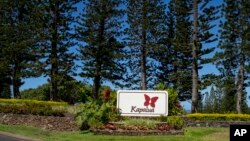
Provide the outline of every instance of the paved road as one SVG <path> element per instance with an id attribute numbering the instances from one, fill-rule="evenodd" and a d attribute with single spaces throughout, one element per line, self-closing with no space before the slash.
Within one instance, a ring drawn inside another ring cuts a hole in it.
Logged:
<path id="1" fill-rule="evenodd" d="M 15 138 L 8 136 L 0 134 L 0 141 L 20 141 L 20 139 Z"/>
<path id="2" fill-rule="evenodd" d="M 37 141 L 35 140 L 29 139 L 25 137 L 18 136 L 11 134 L 3 132 L 0 132 L 0 141 Z"/>

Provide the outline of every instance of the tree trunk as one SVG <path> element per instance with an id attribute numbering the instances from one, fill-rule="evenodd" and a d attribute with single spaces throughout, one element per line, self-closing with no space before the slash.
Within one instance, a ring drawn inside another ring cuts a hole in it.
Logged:
<path id="1" fill-rule="evenodd" d="M 57 51 L 56 46 L 57 46 L 54 42 L 52 45 L 51 64 L 51 81 L 50 86 L 51 84 L 50 89 L 50 100 L 55 100 L 57 99 L 58 89 L 57 79 L 58 75 L 58 69 L 57 56 L 56 49 Z"/>
<path id="2" fill-rule="evenodd" d="M 100 79 L 101 81 L 100 76 L 96 75 L 94 78 L 93 89 L 93 98 L 97 100 L 99 97 L 99 90 L 101 85 L 100 84 Z"/>
<path id="3" fill-rule="evenodd" d="M 0 80 L 0 97 L 2 97 L 2 94 L 4 86 L 4 84 L 3 86 L 4 82 Z"/>
<path id="4" fill-rule="evenodd" d="M 13 78 L 12 82 L 13 80 L 12 84 L 13 82 L 13 92 L 14 98 L 16 98 L 20 99 L 21 97 L 19 87 L 20 89 L 20 82 L 19 78 Z"/>
<path id="5" fill-rule="evenodd" d="M 143 36 L 144 36 L 142 40 L 141 53 L 141 80 L 142 80 L 141 84 L 141 88 L 142 90 L 146 90 L 147 89 L 147 85 L 146 70 L 146 41 L 144 37 L 145 37 L 145 33 Z"/>
<path id="6" fill-rule="evenodd" d="M 58 58 L 57 51 L 58 33 L 57 29 L 58 15 L 58 3 L 54 4 L 56 5 L 51 4 L 51 9 L 53 13 L 53 19 L 52 28 L 53 32 L 52 33 L 51 50 L 51 59 L 50 57 L 51 65 L 51 75 L 50 92 L 50 100 L 57 100 L 58 98 L 58 81 L 57 83 L 58 77 Z"/>
<path id="7" fill-rule="evenodd" d="M 21 97 L 19 88 L 19 86 L 20 88 L 19 83 L 17 79 L 15 80 L 14 78 L 13 83 L 13 88 L 14 98 L 20 99 Z"/>
<path id="8" fill-rule="evenodd" d="M 12 80 L 13 90 L 13 94 L 14 98 L 16 98 L 20 99 L 21 97 L 19 87 L 20 89 L 21 83 L 20 77 L 19 74 L 20 76 L 20 71 L 19 62 L 17 61 L 15 61 L 13 69 Z"/>
<path id="9" fill-rule="evenodd" d="M 250 41 L 248 40 L 249 35 L 249 22 L 245 19 L 249 19 L 249 12 L 246 12 L 249 10 L 245 10 L 250 6 L 247 7 L 247 3 L 243 4 L 244 2 L 245 1 L 241 1 L 243 7 L 239 10 L 241 13 L 240 17 L 239 22 L 241 25 L 239 35 L 240 33 L 241 43 L 241 47 L 240 45 L 241 50 L 239 58 L 240 60 L 239 64 L 239 68 L 237 78 L 237 90 L 236 95 L 237 93 L 236 106 L 236 110 L 238 114 L 241 114 L 242 112 L 242 103 L 243 97 L 242 99 L 244 87 L 244 80 L 245 70 L 244 72 L 245 67 L 245 63 L 246 59 L 245 57 L 247 53 L 245 53 L 249 51 L 248 47 L 249 48 L 247 41 Z M 247 32 L 248 34 L 246 34 Z"/>
<path id="10" fill-rule="evenodd" d="M 100 50 L 97 51 L 96 59 L 96 63 L 93 81 L 93 89 L 92 87 L 93 98 L 97 100 L 99 97 L 99 90 L 101 86 L 101 66 L 100 53 L 101 55 Z M 101 49 L 101 47 L 98 48 Z"/>
<path id="11" fill-rule="evenodd" d="M 240 114 L 242 113 L 242 108 L 241 110 L 242 103 L 241 105 L 243 92 L 244 78 L 244 58 L 242 54 L 241 55 L 240 60 L 240 64 L 237 79 L 238 83 L 237 81 L 237 94 L 236 109 L 237 113 Z"/>
<path id="12" fill-rule="evenodd" d="M 94 76 L 93 89 L 92 94 L 93 92 L 93 97 L 94 99 L 98 99 L 99 97 L 99 90 L 101 86 L 101 78 L 102 64 L 101 55 L 103 51 L 102 51 L 105 46 L 104 47 L 105 40 L 104 36 L 105 26 L 105 16 L 102 16 L 102 20 L 101 18 L 100 23 L 98 31 L 98 47 L 96 57 L 96 61 L 95 72 Z M 101 10 L 104 10 L 106 6 L 107 5 L 103 4 L 102 3 Z"/>
<path id="13" fill-rule="evenodd" d="M 147 7 L 144 1 L 142 12 L 142 16 L 143 20 L 142 31 L 141 46 L 141 54 L 140 58 L 141 62 L 141 89 L 143 90 L 147 90 L 147 79 L 146 68 L 147 70 L 146 65 L 146 54 L 147 56 L 146 47 L 147 47 L 146 44 L 146 23 L 147 25 L 146 21 L 147 11 Z"/>
<path id="14" fill-rule="evenodd" d="M 12 58 L 14 59 L 12 77 L 13 93 L 14 98 L 19 98 L 19 99 L 21 98 L 20 91 L 19 89 L 22 84 L 21 83 L 21 75 L 20 77 L 21 70 L 20 66 L 21 62 L 20 61 L 22 60 L 19 60 L 20 58 L 16 56 L 15 52 L 13 52 L 14 54 L 12 55 L 16 57 Z M 18 18 L 17 16 L 18 22 L 22 23 L 24 19 L 23 20 L 24 16 L 24 4 L 20 2 L 20 4 L 18 1 Z M 21 37 L 24 36 L 22 31 L 23 30 L 18 28 L 18 30 L 17 34 L 21 36 Z M 17 41 L 14 42 L 18 43 Z"/>
<path id="15" fill-rule="evenodd" d="M 192 52 L 192 56 L 193 60 L 192 61 L 192 107 L 191 112 L 194 113 L 198 112 L 198 75 L 197 58 L 197 47 L 198 41 L 197 41 L 198 23 L 198 9 L 197 0 L 193 0 L 193 37 Z"/>

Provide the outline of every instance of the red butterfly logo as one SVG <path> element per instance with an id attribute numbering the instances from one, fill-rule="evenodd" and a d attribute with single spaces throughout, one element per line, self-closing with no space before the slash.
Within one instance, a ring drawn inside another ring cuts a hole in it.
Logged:
<path id="1" fill-rule="evenodd" d="M 144 94 L 145 99 L 144 106 L 146 106 L 150 105 L 151 107 L 155 107 L 155 103 L 158 99 L 158 97 L 154 97 L 150 98 L 148 95 Z"/>

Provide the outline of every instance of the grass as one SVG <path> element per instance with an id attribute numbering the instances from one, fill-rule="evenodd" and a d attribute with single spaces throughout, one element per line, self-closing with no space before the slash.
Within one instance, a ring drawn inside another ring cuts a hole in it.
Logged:
<path id="1" fill-rule="evenodd" d="M 185 135 L 181 135 L 159 136 L 116 136 L 98 135 L 94 135 L 91 133 L 87 131 L 67 132 L 53 132 L 40 129 L 32 127 L 23 126 L 11 125 L 6 125 L 0 124 L 0 131 L 7 132 L 28 137 L 35 139 L 40 139 L 44 141 L 91 141 L 146 141 L 144 140 L 150 141 L 191 141 L 219 141 L 217 140 L 224 141 L 228 141 L 229 139 L 229 128 L 213 128 L 195 127 L 197 128 L 191 127 L 185 128 Z"/>

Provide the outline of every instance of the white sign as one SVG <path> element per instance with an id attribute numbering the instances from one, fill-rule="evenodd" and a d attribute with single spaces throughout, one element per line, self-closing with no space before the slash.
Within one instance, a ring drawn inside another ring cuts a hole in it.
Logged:
<path id="1" fill-rule="evenodd" d="M 168 96 L 167 91 L 157 91 L 129 90 L 119 90 L 117 93 L 117 107 L 120 111 L 122 116 L 159 116 L 164 115 L 164 116 L 168 115 Z"/>

